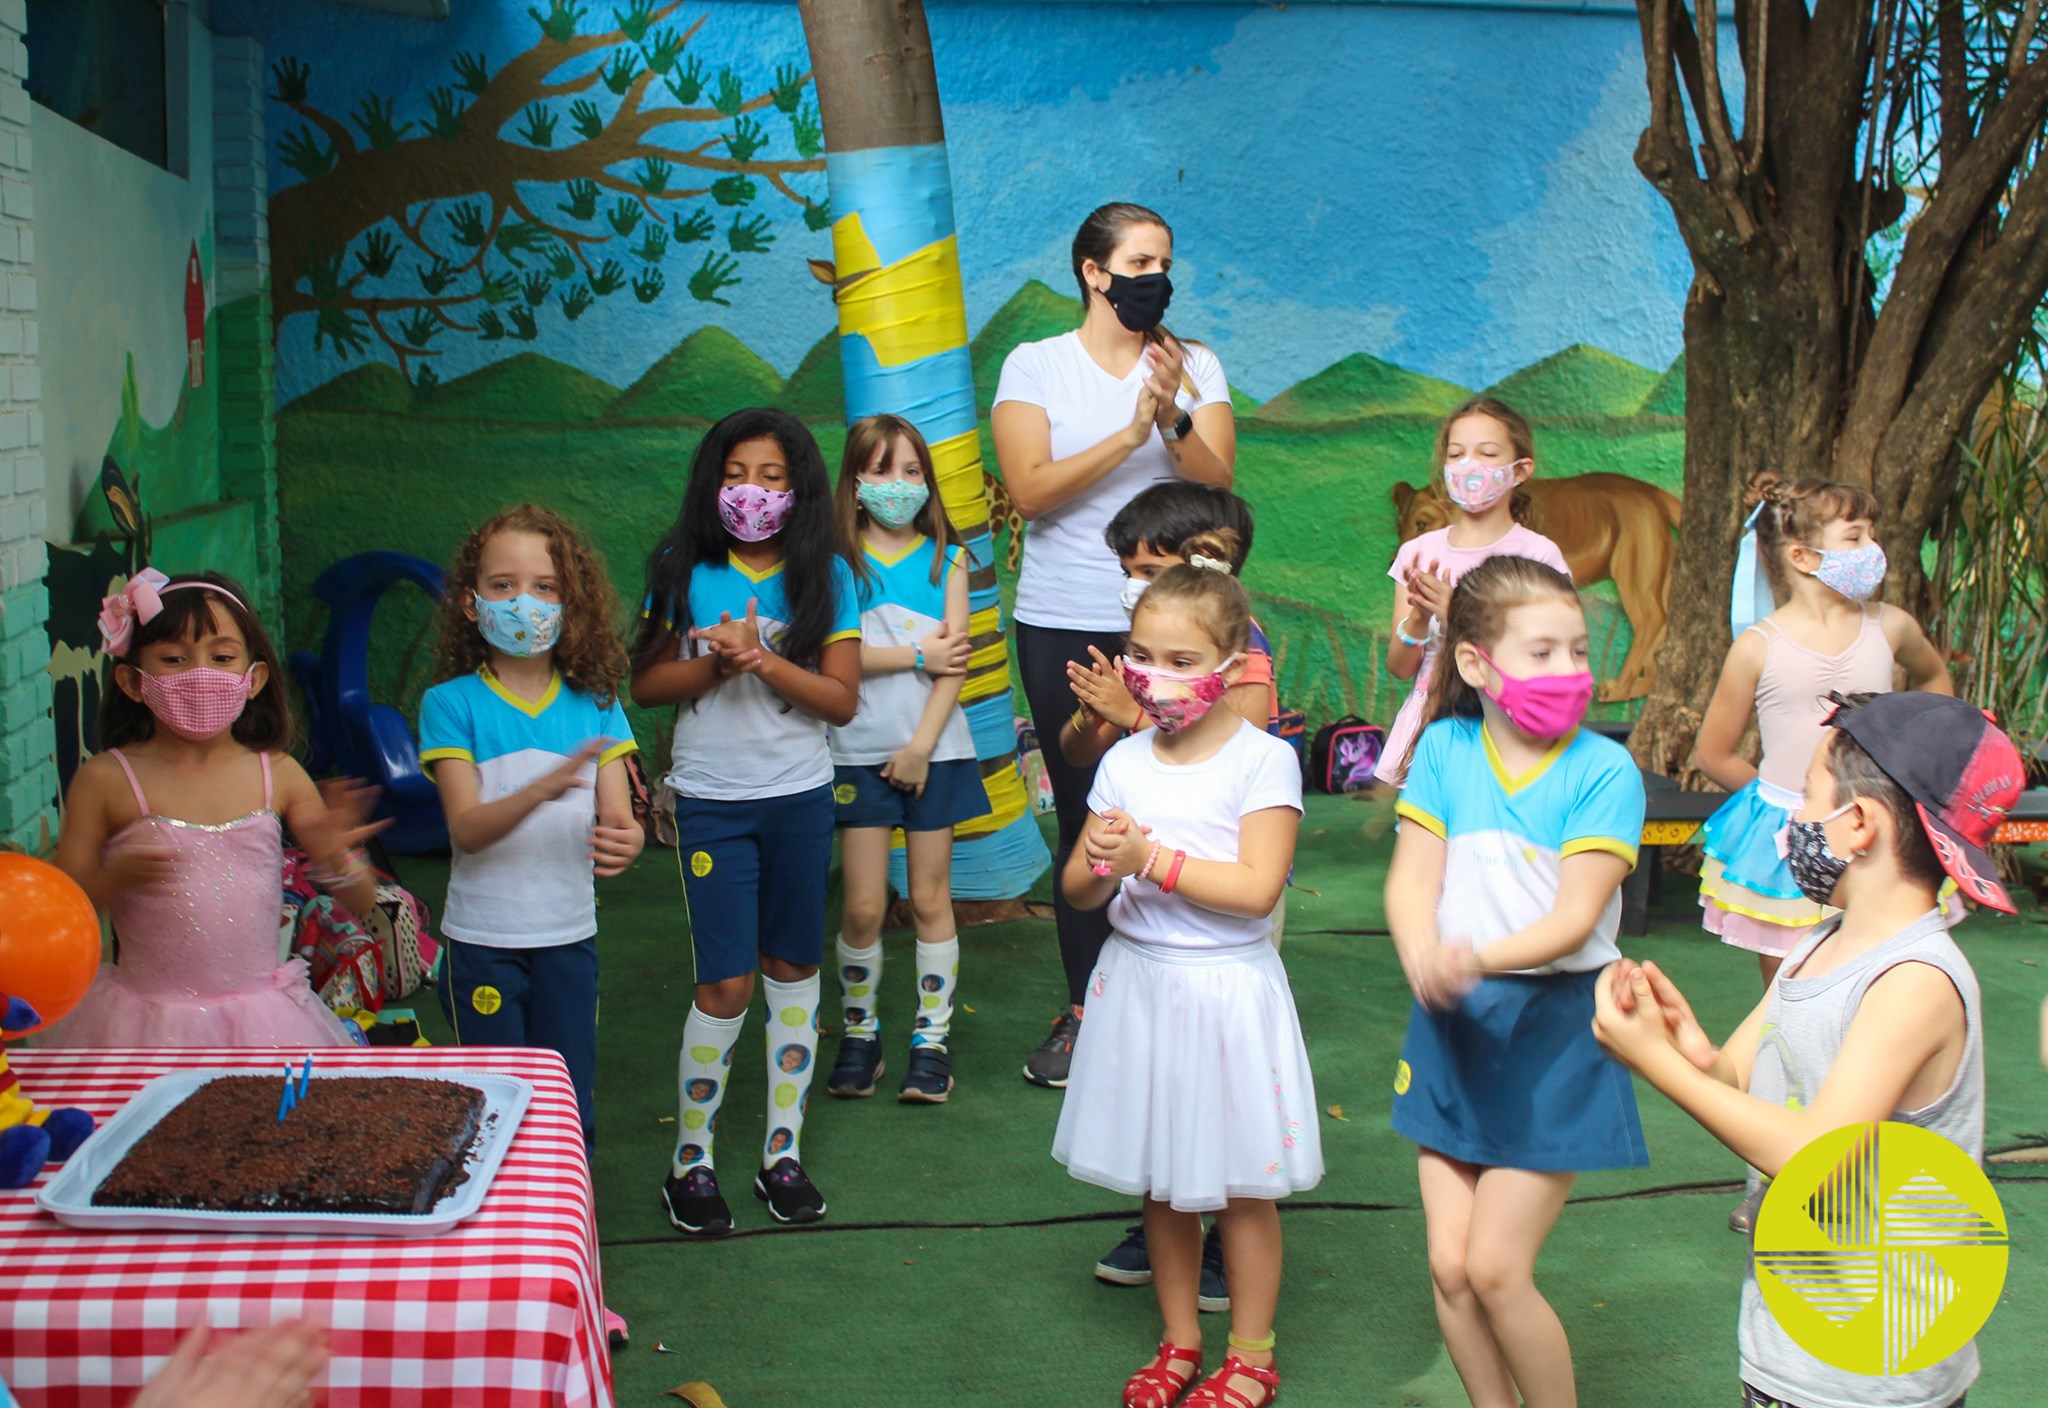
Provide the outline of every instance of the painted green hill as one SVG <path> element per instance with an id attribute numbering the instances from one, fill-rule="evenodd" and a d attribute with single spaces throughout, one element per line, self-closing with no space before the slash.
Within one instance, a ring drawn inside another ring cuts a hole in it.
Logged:
<path id="1" fill-rule="evenodd" d="M 1448 382 L 1412 372 L 1361 352 L 1345 358 L 1277 396 L 1256 412 L 1261 420 L 1273 423 L 1310 426 L 1348 422 L 1384 414 L 1442 415 L 1470 395 L 1469 391 Z"/>
<path id="2" fill-rule="evenodd" d="M 1685 411 L 1685 358 L 1682 352 L 1652 388 L 1641 409 L 1641 414 L 1682 416 Z"/>
<path id="3" fill-rule="evenodd" d="M 722 327 L 708 326 L 699 329 L 656 362 L 640 379 L 617 396 L 603 414 L 608 421 L 668 419 L 683 419 L 708 422 L 747 406 L 779 403 L 785 386 L 773 368 Z"/>
<path id="4" fill-rule="evenodd" d="M 808 423 L 842 421 L 845 413 L 843 373 L 839 334 L 836 329 L 824 337 L 809 351 L 789 379 L 777 404 Z"/>
<path id="5" fill-rule="evenodd" d="M 1079 327 L 1081 312 L 1078 300 L 1059 294 L 1038 280 L 1030 280 L 993 314 L 971 341 L 970 348 L 978 409 L 985 415 L 992 405 L 1003 362 L 1010 351 L 1022 343 L 1052 337 Z"/>
<path id="6" fill-rule="evenodd" d="M 344 373 L 304 393 L 282 408 L 285 412 L 310 411 L 352 413 L 405 413 L 414 408 L 414 390 L 405 377 L 389 364 L 372 363 Z"/>
<path id="7" fill-rule="evenodd" d="M 585 371 L 534 352 L 522 352 L 443 383 L 417 399 L 418 414 L 446 418 L 556 423 L 595 421 L 618 395 L 618 389 Z"/>
<path id="8" fill-rule="evenodd" d="M 1529 417 L 1602 416 L 1629 416 L 1636 412 L 1659 379 L 1658 373 L 1594 346 L 1575 344 L 1513 374 L 1488 391 Z"/>

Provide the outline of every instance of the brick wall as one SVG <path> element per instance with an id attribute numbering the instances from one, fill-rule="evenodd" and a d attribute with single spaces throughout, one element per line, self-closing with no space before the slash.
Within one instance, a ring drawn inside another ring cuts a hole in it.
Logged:
<path id="1" fill-rule="evenodd" d="M 57 785 L 51 725 L 45 533 L 47 529 L 37 346 L 35 282 L 32 274 L 34 197 L 29 97 L 23 83 L 27 68 L 24 0 L 0 0 L 0 842 L 39 848 L 46 825 L 55 827 L 50 805 Z"/>

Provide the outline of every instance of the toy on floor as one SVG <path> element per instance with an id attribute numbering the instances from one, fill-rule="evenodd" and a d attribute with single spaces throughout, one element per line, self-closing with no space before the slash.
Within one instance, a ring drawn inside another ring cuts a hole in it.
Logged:
<path id="1" fill-rule="evenodd" d="M 97 918 L 85 893 L 56 867 L 20 854 L 0 854 L 0 1039 L 25 1035 L 66 1015 L 87 991 L 99 963 L 100 939 Z M 0 1047 L 0 1188 L 26 1187 L 48 1163 L 67 1159 L 94 1129 L 94 1118 L 82 1109 L 40 1107 L 24 1094 Z"/>

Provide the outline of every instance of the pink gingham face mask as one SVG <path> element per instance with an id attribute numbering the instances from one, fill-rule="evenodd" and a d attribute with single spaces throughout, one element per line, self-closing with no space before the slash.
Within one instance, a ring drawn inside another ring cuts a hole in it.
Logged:
<path id="1" fill-rule="evenodd" d="M 203 742 L 229 729 L 242 715 L 253 692 L 254 669 L 245 674 L 196 665 L 174 673 L 155 675 L 137 669 L 141 697 L 157 721 L 188 741 Z"/>

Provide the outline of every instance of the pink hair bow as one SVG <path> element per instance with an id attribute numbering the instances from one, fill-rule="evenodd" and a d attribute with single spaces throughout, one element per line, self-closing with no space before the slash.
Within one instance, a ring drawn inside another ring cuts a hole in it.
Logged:
<path id="1" fill-rule="evenodd" d="M 147 623 L 162 611 L 160 592 L 170 581 L 165 574 L 153 568 L 142 568 L 119 593 L 104 597 L 98 622 L 107 653 L 123 658 L 128 653 L 136 623 Z"/>

